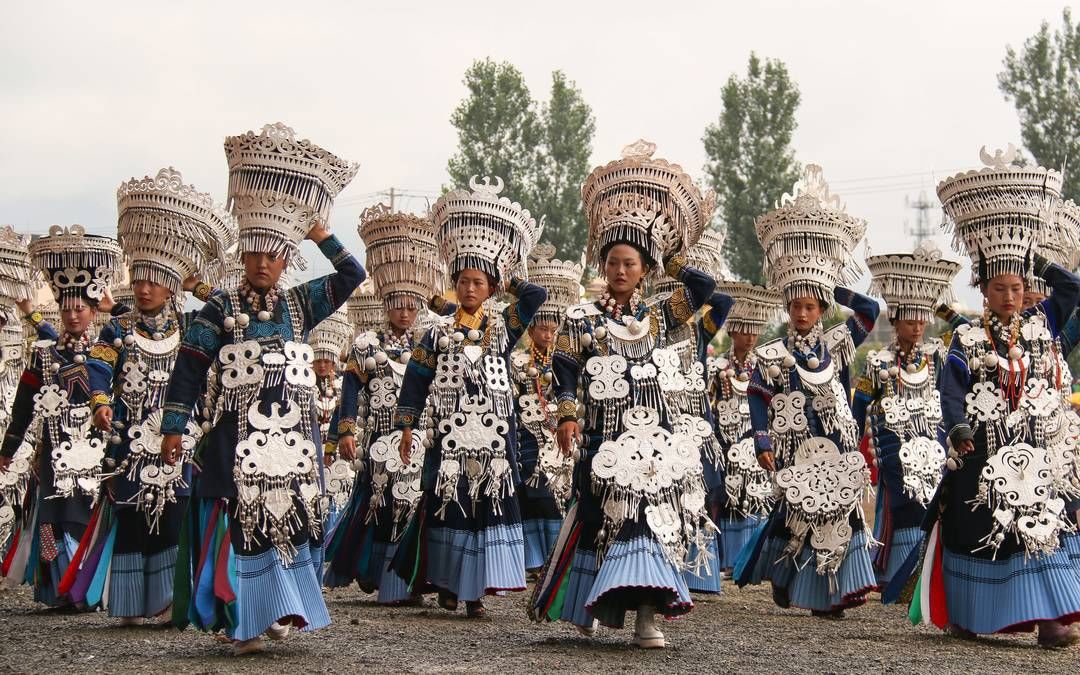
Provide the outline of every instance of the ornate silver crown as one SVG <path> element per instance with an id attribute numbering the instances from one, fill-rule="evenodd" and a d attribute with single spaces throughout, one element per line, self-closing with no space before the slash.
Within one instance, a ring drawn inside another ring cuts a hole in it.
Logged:
<path id="1" fill-rule="evenodd" d="M 430 219 L 406 213 L 394 212 L 381 203 L 363 210 L 357 230 L 366 248 L 366 267 L 374 283 L 375 291 L 390 308 L 399 308 L 410 304 L 422 309 L 433 295 L 442 292 L 445 278 L 445 268 L 441 258 L 434 224 Z"/>
<path id="2" fill-rule="evenodd" d="M 384 304 L 375 292 L 373 283 L 366 281 L 349 297 L 346 304 L 348 322 L 353 328 L 354 334 L 358 335 L 362 333 L 381 329 L 386 324 Z"/>
<path id="3" fill-rule="evenodd" d="M 16 234 L 11 225 L 5 225 L 0 230 L 0 302 L 10 301 L 14 302 L 33 297 L 33 269 L 28 251 L 30 236 Z"/>
<path id="4" fill-rule="evenodd" d="M 281 122 L 263 126 L 259 134 L 250 131 L 238 136 L 227 137 L 224 145 L 229 167 L 229 208 L 238 220 L 241 251 L 293 254 L 316 220 L 328 225 L 333 200 L 355 176 L 359 165 L 343 159 L 305 139 L 297 140 L 294 130 Z"/>
<path id="5" fill-rule="evenodd" d="M 469 190 L 459 189 L 443 195 L 432 207 L 431 216 L 436 228 L 440 250 L 451 276 L 467 268 L 478 269 L 492 276 L 504 287 L 512 276 L 527 277 L 526 260 L 529 252 L 538 241 L 544 226 L 519 204 L 499 195 L 505 186 L 500 177 L 485 177 L 483 182 L 474 176 L 470 181 Z"/>
<path id="6" fill-rule="evenodd" d="M 130 282 L 146 280 L 168 287 L 177 298 L 182 296 L 184 279 L 194 275 L 205 275 L 209 269 L 213 276 L 220 277 L 226 250 L 236 243 L 237 236 L 235 219 L 213 200 L 209 193 L 199 192 L 193 185 L 185 184 L 181 173 L 172 167 L 160 169 L 154 178 L 133 179 L 120 185 L 117 191 L 118 219 L 118 238 L 128 260 Z"/>
<path id="7" fill-rule="evenodd" d="M 972 259 L 972 283 L 976 284 L 1002 274 L 1027 275 L 1032 250 L 1053 236 L 1051 225 L 1061 200 L 1062 177 L 1059 172 L 1041 167 L 1020 167 L 1013 164 L 1017 155 L 1015 147 L 1010 144 L 1006 150 L 997 150 L 992 154 L 983 147 L 979 155 L 985 166 L 981 169 L 964 172 L 942 180 L 936 188 L 946 217 L 945 228 L 953 231 L 955 249 L 966 254 Z"/>
<path id="8" fill-rule="evenodd" d="M 347 307 L 341 307 L 326 319 L 316 325 L 309 335 L 308 342 L 314 353 L 314 359 L 329 359 L 335 362 L 339 361 L 352 341 L 354 334 L 352 325 L 349 321 Z"/>
<path id="9" fill-rule="evenodd" d="M 852 254 L 856 244 L 865 236 L 866 222 L 847 214 L 844 206 L 837 195 L 831 194 L 819 165 L 809 164 L 804 169 L 803 177 L 794 185 L 794 194 L 784 194 L 774 210 L 756 218 L 755 229 L 765 254 L 763 267 L 771 286 L 781 289 L 785 304 L 798 297 L 812 297 L 831 303 L 834 288 L 839 284 L 850 283 L 857 279 L 861 271 Z"/>
<path id="10" fill-rule="evenodd" d="M 883 298 L 887 304 L 890 318 L 932 321 L 937 306 L 952 301 L 951 283 L 961 267 L 961 263 L 943 259 L 940 250 L 928 240 L 923 242 L 911 253 L 904 253 L 873 256 L 867 259 L 867 265 L 873 277 L 869 292 Z"/>
<path id="11" fill-rule="evenodd" d="M 32 262 L 49 285 L 57 301 L 62 307 L 87 302 L 95 306 L 102 298 L 105 292 L 123 274 L 122 251 L 115 240 L 104 236 L 87 234 L 81 225 L 64 226 L 55 225 L 50 228 L 48 236 L 38 238 L 30 243 L 29 250 Z"/>
<path id="12" fill-rule="evenodd" d="M 737 332 L 760 335 L 768 325 L 776 319 L 783 307 L 783 298 L 781 293 L 771 289 L 741 281 L 719 281 L 714 291 L 730 296 L 734 302 L 723 327 L 730 333 Z"/>
<path id="13" fill-rule="evenodd" d="M 582 202 L 590 228 L 587 258 L 589 265 L 601 267 L 600 257 L 612 244 L 631 243 L 647 253 L 656 267 L 662 259 L 679 252 L 696 243 L 712 216 L 717 201 L 713 191 L 702 191 L 679 165 L 653 157 L 656 145 L 643 139 L 623 148 L 622 158 L 594 169 L 582 186 Z"/>
<path id="14" fill-rule="evenodd" d="M 528 262 L 529 280 L 547 289 L 547 298 L 534 315 L 533 322 L 548 322 L 562 324 L 567 308 L 580 302 L 581 294 L 580 281 L 584 271 L 583 266 L 578 263 L 554 259 L 555 247 L 549 244 L 539 244 L 533 249 Z"/>

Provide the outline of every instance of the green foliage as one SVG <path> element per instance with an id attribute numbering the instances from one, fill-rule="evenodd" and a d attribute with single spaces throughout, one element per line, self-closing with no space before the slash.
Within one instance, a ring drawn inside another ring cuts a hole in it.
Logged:
<path id="1" fill-rule="evenodd" d="M 745 78 L 731 75 L 722 89 L 723 109 L 717 122 L 707 127 L 703 139 L 708 160 L 705 167 L 711 186 L 717 192 L 719 216 L 727 226 L 725 254 L 730 270 L 739 278 L 759 284 L 764 282 L 761 267 L 763 253 L 754 228 L 754 219 L 770 210 L 778 199 L 791 188 L 799 176 L 799 167 L 790 146 L 792 135 L 797 125 L 795 115 L 801 96 L 782 61 L 771 59 L 762 60 L 751 52 Z"/>
<path id="2" fill-rule="evenodd" d="M 1073 162 L 1080 160 L 1080 26 L 1072 22 L 1070 8 L 1064 8 L 1061 27 L 1052 32 L 1047 22 L 1043 23 L 1038 33 L 1027 39 L 1019 52 L 1007 46 L 1003 71 L 998 74 L 998 85 L 1007 100 L 1012 100 L 1019 114 L 1023 143 L 1039 165 L 1062 168 L 1066 161 Z M 1065 173 L 1064 197 L 1080 200 L 1080 172 L 1070 170 Z"/>
<path id="3" fill-rule="evenodd" d="M 546 217 L 543 240 L 554 244 L 563 258 L 577 259 L 584 247 L 587 231 L 580 204 L 580 187 L 587 175 L 595 122 L 591 109 L 574 83 L 558 70 L 553 73 L 550 98 L 542 105 L 533 99 L 520 71 L 513 64 L 485 59 L 475 61 L 466 72 L 464 80 L 468 93 L 451 115 L 451 123 L 458 131 L 458 152 L 449 159 L 447 168 L 453 185 L 466 186 L 472 176 L 497 175 L 505 180 L 504 195 L 523 204 L 537 218 Z"/>
<path id="4" fill-rule="evenodd" d="M 581 205 L 580 190 L 589 170 L 592 137 L 595 131 L 595 122 L 591 109 L 584 100 L 581 91 L 560 70 L 552 73 L 551 96 L 542 109 L 542 141 L 538 149 L 539 157 L 533 172 L 530 205 L 547 218 L 543 240 L 553 244 L 564 258 L 577 259 L 584 250 L 588 232 Z"/>

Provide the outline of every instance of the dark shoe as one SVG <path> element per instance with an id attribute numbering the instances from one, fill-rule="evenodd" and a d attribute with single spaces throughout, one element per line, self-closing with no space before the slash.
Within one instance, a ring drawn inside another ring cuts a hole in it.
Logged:
<path id="1" fill-rule="evenodd" d="M 458 607 L 458 601 L 455 595 L 447 591 L 439 591 L 437 601 L 438 606 L 445 610 L 452 612 L 456 611 Z"/>
<path id="2" fill-rule="evenodd" d="M 977 640 L 978 636 L 976 633 L 956 625 L 950 624 L 946 626 L 945 631 L 950 637 L 963 640 Z"/>
<path id="3" fill-rule="evenodd" d="M 1065 648 L 1073 645 L 1080 641 L 1080 633 L 1074 627 L 1062 625 L 1059 621 L 1040 621 L 1038 625 L 1038 643 L 1040 647 L 1051 649 Z"/>
<path id="4" fill-rule="evenodd" d="M 845 617 L 845 613 L 843 609 L 827 610 L 812 610 L 812 616 L 818 618 L 830 620 L 843 620 Z"/>
<path id="5" fill-rule="evenodd" d="M 466 601 L 466 614 L 468 618 L 475 619 L 485 618 L 486 614 L 486 610 L 482 602 L 483 601 Z"/>
<path id="6" fill-rule="evenodd" d="M 785 609 L 790 607 L 790 598 L 786 588 L 773 585 L 772 588 L 772 595 L 774 603 L 778 606 Z"/>

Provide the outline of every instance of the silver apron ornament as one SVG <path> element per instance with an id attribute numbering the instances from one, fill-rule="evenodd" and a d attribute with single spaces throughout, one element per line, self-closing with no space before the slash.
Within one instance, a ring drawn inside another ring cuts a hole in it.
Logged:
<path id="1" fill-rule="evenodd" d="M 421 494 L 420 482 L 424 456 L 424 443 L 421 439 L 421 433 L 413 433 L 409 463 L 405 464 L 401 460 L 399 449 L 402 431 L 396 430 L 389 434 L 381 437 L 371 446 L 369 453 L 372 464 L 372 493 L 366 522 L 377 522 L 379 510 L 385 505 L 388 494 L 393 501 L 393 514 L 394 522 L 392 539 L 396 539 L 401 526 L 408 522 L 417 507 Z"/>
<path id="2" fill-rule="evenodd" d="M 773 504 L 773 488 L 769 472 L 760 465 L 757 459 L 753 438 L 746 438 L 734 444 L 728 449 L 725 480 L 725 489 L 729 504 L 745 517 L 767 515 Z"/>
<path id="3" fill-rule="evenodd" d="M 160 431 L 163 412 L 159 409 L 150 413 L 143 422 L 131 425 L 127 430 L 130 441 L 128 455 L 118 472 L 126 470 L 129 479 L 138 483 L 138 490 L 133 499 L 137 510 L 142 512 L 151 533 L 160 532 L 160 520 L 168 503 L 177 503 L 176 490 L 189 487 L 184 478 L 184 466 L 192 461 L 194 450 L 203 432 L 194 420 L 189 420 L 181 439 L 181 452 L 175 464 L 170 465 L 162 461 L 160 454 L 163 437 Z"/>
<path id="4" fill-rule="evenodd" d="M 623 417 L 626 429 L 617 439 L 603 442 L 591 461 L 592 487 L 603 503 L 604 525 L 597 537 L 598 555 L 602 556 L 625 522 L 638 520 L 640 511 L 644 510 L 647 524 L 656 536 L 669 562 L 681 569 L 696 568 L 707 562 L 708 551 L 705 540 L 716 529 L 704 513 L 704 487 L 698 446 L 691 429 L 670 431 L 661 427 L 659 414 L 653 409 L 639 406 L 628 409 Z M 688 551 L 696 545 L 700 554 L 696 560 L 687 562 Z"/>
<path id="5" fill-rule="evenodd" d="M 461 410 L 442 419 L 439 424 L 442 457 L 435 492 L 443 501 L 436 515 L 441 519 L 452 502 L 464 510 L 459 501 L 458 484 L 463 475 L 467 482 L 470 501 L 474 506 L 482 496 L 491 499 L 495 514 L 500 513 L 500 499 L 511 494 L 513 489 L 511 470 L 506 455 L 506 437 L 510 425 L 495 412 L 489 398 L 467 396 L 461 400 Z"/>
<path id="6" fill-rule="evenodd" d="M 793 532 L 784 553 L 796 561 L 809 533 L 809 542 L 815 555 L 817 574 L 829 575 L 830 589 L 835 590 L 835 577 L 847 553 L 853 533 L 849 520 L 853 512 L 862 521 L 861 500 L 869 483 L 869 473 L 862 455 L 856 452 L 842 452 L 830 439 L 823 437 L 811 437 L 802 442 L 796 450 L 793 464 L 777 471 L 775 477 L 787 506 L 786 526 Z"/>

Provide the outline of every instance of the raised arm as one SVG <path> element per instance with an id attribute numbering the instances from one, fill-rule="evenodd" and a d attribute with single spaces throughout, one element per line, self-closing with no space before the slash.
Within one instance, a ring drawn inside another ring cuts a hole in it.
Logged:
<path id="1" fill-rule="evenodd" d="M 344 247 L 335 235 L 328 235 L 317 244 L 320 251 L 333 265 L 335 272 L 289 289 L 289 293 L 294 293 L 304 309 L 305 331 L 309 331 L 328 317 L 342 305 L 366 277 L 366 273 L 359 263 Z"/>
<path id="2" fill-rule="evenodd" d="M 511 348 L 518 342 L 531 322 L 535 313 L 547 298 L 547 291 L 543 287 L 514 278 L 509 285 L 508 291 L 517 298 L 503 312 L 509 335 L 509 341 Z"/>
<path id="3" fill-rule="evenodd" d="M 682 283 L 682 287 L 675 290 L 662 304 L 664 315 L 669 327 L 684 324 L 692 318 L 700 307 L 706 303 L 715 289 L 715 281 L 708 275 L 687 265 L 685 257 L 681 254 L 672 257 L 665 262 L 665 270 L 668 276 Z"/>
<path id="4" fill-rule="evenodd" d="M 880 311 L 880 307 L 877 301 L 870 297 L 842 287 L 836 287 L 834 291 L 834 299 L 839 303 L 847 307 L 853 311 L 853 315 L 846 320 L 855 348 L 863 343 L 873 329 Z"/>
<path id="5" fill-rule="evenodd" d="M 1046 314 L 1051 333 L 1056 337 L 1061 333 L 1080 300 L 1080 278 L 1056 264 L 1050 262 L 1036 253 L 1033 261 L 1035 273 L 1045 280 L 1051 291 L 1050 296 L 1038 304 Z"/>

